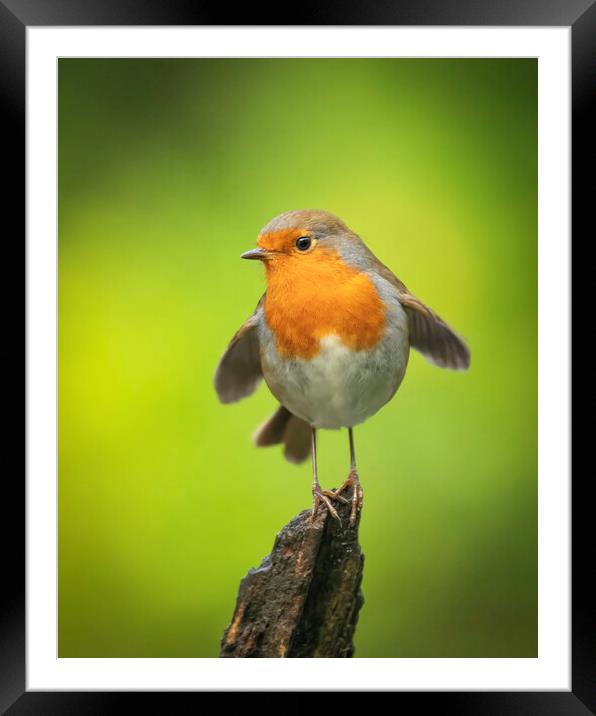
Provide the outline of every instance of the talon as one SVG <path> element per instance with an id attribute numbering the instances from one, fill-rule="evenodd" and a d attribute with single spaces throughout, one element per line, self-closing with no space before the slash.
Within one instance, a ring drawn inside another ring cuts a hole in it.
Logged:
<path id="1" fill-rule="evenodd" d="M 314 520 L 318 506 L 322 502 L 324 503 L 332 517 L 342 524 L 341 518 L 331 503 L 329 497 L 336 499 L 335 494 L 331 491 L 328 490 L 324 491 L 317 489 L 313 489 L 313 506 L 311 516 L 311 520 Z"/>
<path id="2" fill-rule="evenodd" d="M 330 498 L 341 502 L 345 504 L 349 504 L 349 500 L 348 500 L 342 496 L 336 491 L 330 490 L 324 490 L 322 494 Z"/>
<path id="3" fill-rule="evenodd" d="M 332 505 L 330 501 L 326 496 L 322 495 L 321 494 L 321 498 L 327 507 L 327 508 L 332 516 L 336 519 L 337 519 L 341 526 L 341 519 L 334 507 Z"/>
<path id="4" fill-rule="evenodd" d="M 349 523 L 352 528 L 355 524 L 358 513 L 361 511 L 363 502 L 363 491 L 356 471 L 352 470 L 344 483 L 334 492 L 338 498 L 348 487 L 352 487 L 352 494 L 350 502 L 351 502 L 352 506 Z"/>

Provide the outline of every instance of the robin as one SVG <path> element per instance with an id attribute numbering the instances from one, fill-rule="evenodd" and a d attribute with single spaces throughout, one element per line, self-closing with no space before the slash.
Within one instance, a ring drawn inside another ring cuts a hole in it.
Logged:
<path id="1" fill-rule="evenodd" d="M 436 313 L 412 294 L 404 285 L 337 216 L 318 210 L 293 210 L 276 216 L 260 232 L 256 247 L 240 257 L 263 262 L 268 285 L 255 310 L 235 334 L 220 361 L 213 381 L 221 403 L 232 403 L 252 394 L 263 378 L 280 405 L 276 412 L 255 432 L 254 441 L 260 447 L 284 443 L 285 458 L 299 464 L 311 454 L 313 469 L 313 518 L 319 505 L 324 505 L 333 517 L 339 519 L 333 501 L 351 502 L 350 523 L 354 525 L 364 497 L 357 470 L 353 428 L 374 414 L 394 396 L 404 377 L 411 345 L 437 366 L 462 371 L 470 366 L 470 353 L 465 343 Z M 317 429 L 349 429 L 350 473 L 337 490 L 322 490 L 317 473 Z M 351 487 L 350 501 L 343 495 Z"/>

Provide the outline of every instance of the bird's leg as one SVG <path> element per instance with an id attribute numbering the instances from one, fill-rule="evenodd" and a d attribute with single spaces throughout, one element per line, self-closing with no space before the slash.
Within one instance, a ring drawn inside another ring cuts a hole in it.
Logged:
<path id="1" fill-rule="evenodd" d="M 317 509 L 321 502 L 325 504 L 331 515 L 341 523 L 341 520 L 337 512 L 331 503 L 330 499 L 336 499 L 344 502 L 348 501 L 336 493 L 329 490 L 322 490 L 318 480 L 317 463 L 317 455 L 316 432 L 316 428 L 311 428 L 312 459 L 313 473 L 313 484 L 312 488 L 313 500 L 312 515 L 311 519 L 314 519 Z"/>
<path id="2" fill-rule="evenodd" d="M 351 486 L 353 489 L 351 501 L 352 505 L 350 520 L 351 527 L 355 524 L 357 513 L 361 510 L 363 502 L 363 492 L 357 471 L 354 442 L 353 433 L 353 429 L 349 427 L 350 463 L 350 471 L 349 475 L 342 485 L 334 492 L 335 496 L 339 497 L 344 490 Z"/>

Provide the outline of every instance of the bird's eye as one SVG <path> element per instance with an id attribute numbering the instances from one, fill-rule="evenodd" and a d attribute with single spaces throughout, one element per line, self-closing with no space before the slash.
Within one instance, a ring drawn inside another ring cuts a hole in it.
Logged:
<path id="1" fill-rule="evenodd" d="M 295 244 L 297 249 L 302 252 L 306 251 L 310 248 L 312 241 L 310 237 L 306 236 L 302 236 L 297 239 Z"/>

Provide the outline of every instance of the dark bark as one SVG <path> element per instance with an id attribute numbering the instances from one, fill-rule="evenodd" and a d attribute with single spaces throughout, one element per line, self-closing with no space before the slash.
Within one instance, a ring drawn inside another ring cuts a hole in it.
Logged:
<path id="1" fill-rule="evenodd" d="M 251 569 L 241 583 L 232 620 L 223 636 L 220 657 L 352 657 L 354 652 L 352 640 L 363 599 L 361 585 L 364 558 L 358 542 L 358 521 L 354 527 L 349 526 L 349 505 L 340 504 L 337 510 L 343 519 L 341 525 L 321 507 L 312 522 L 310 511 L 302 512 L 280 531 L 276 539 L 272 551 L 256 569 Z"/>

